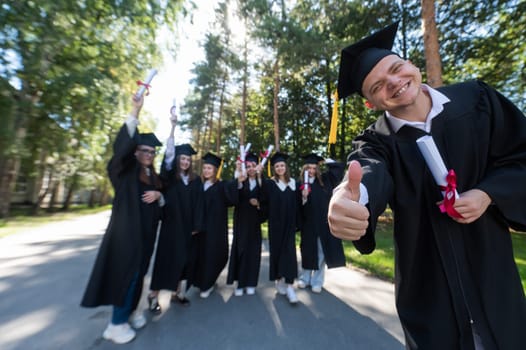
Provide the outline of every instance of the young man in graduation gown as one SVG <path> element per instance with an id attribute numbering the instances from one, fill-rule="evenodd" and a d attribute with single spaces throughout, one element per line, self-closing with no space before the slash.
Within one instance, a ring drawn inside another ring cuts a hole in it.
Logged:
<path id="1" fill-rule="evenodd" d="M 203 162 L 201 179 L 203 183 L 204 199 L 204 218 L 203 231 L 196 234 L 195 236 L 197 248 L 197 258 L 194 281 L 194 286 L 200 289 L 200 298 L 207 298 L 213 290 L 216 282 L 220 274 L 227 264 L 228 258 L 228 208 L 236 204 L 238 200 L 238 180 L 222 181 L 220 178 L 220 170 L 222 166 L 222 159 L 216 155 L 209 152 L 202 157 Z M 243 182 L 243 178 L 239 178 L 239 181 Z"/>
<path id="2" fill-rule="evenodd" d="M 239 195 L 238 204 L 235 206 L 233 218 L 233 238 L 229 262 L 227 280 L 227 284 L 232 284 L 237 280 L 237 284 L 234 294 L 237 296 L 242 296 L 246 290 L 247 295 L 253 295 L 258 284 L 261 260 L 261 251 L 262 239 L 261 224 L 265 219 L 263 211 L 261 207 L 261 176 L 260 178 L 261 167 L 258 163 L 258 157 L 252 153 L 248 153 L 245 158 L 247 178 L 244 180 L 239 188 Z M 238 177 L 242 176 L 241 169 L 237 169 Z"/>
<path id="3" fill-rule="evenodd" d="M 143 98 L 133 100 L 133 109 L 118 134 L 113 146 L 114 153 L 107 167 L 108 173 L 115 192 L 110 221 L 102 241 L 81 305 L 85 307 L 94 307 L 102 305 L 113 305 L 112 320 L 103 333 L 103 338 L 121 344 L 131 341 L 135 336 L 135 329 L 141 328 L 147 323 L 143 313 L 135 310 L 140 300 L 145 275 L 153 252 L 161 210 L 160 206 L 164 205 L 164 199 L 160 191 L 162 187 L 160 179 L 154 171 L 153 164 L 156 148 L 162 145 L 153 133 L 139 134 L 137 130 L 139 112 L 143 103 Z"/>
<path id="4" fill-rule="evenodd" d="M 390 51 L 397 31 L 396 23 L 342 50 L 338 89 L 341 98 L 356 92 L 366 98 L 371 107 L 385 112 L 353 142 L 347 179 L 333 195 L 329 209 L 329 221 L 332 233 L 341 238 L 352 240 L 359 251 L 367 255 L 375 249 L 374 231 L 378 217 L 389 203 L 394 213 L 394 236 L 396 252 L 396 304 L 409 349 L 523 349 L 526 342 L 526 304 L 524 292 L 513 256 L 510 228 L 526 231 L 526 185 L 526 118 L 509 100 L 479 80 L 434 89 L 422 83 L 419 69 Z M 447 169 L 455 170 L 456 178 L 448 177 L 449 186 L 457 189 L 459 196 L 445 214 L 437 207 L 443 196 L 415 142 L 423 134 L 431 134 Z"/>
<path id="5" fill-rule="evenodd" d="M 309 285 L 314 293 L 320 293 L 324 284 L 325 270 L 326 265 L 330 268 L 345 266 L 345 257 L 341 240 L 331 235 L 327 220 L 328 205 L 334 188 L 341 182 L 344 170 L 344 163 L 332 161 L 326 162 L 327 171 L 321 173 L 319 165 L 324 159 L 316 154 L 312 153 L 302 157 L 304 162 L 301 174 L 303 183 L 300 188 L 301 201 L 300 212 L 300 225 L 301 241 L 300 245 L 302 270 L 298 279 L 298 288 L 305 288 Z"/>
<path id="6" fill-rule="evenodd" d="M 170 135 L 168 139 L 166 152 L 161 168 L 161 176 L 166 184 L 165 196 L 166 204 L 163 210 L 163 219 L 159 235 L 152 277 L 150 292 L 148 296 L 149 308 L 152 313 L 157 315 L 162 312 L 158 299 L 158 294 L 161 289 L 172 290 L 171 300 L 185 306 L 189 305 L 190 301 L 186 297 L 186 291 L 191 285 L 191 281 L 187 281 L 194 273 L 196 253 L 192 238 L 196 233 L 202 230 L 203 216 L 203 190 L 200 178 L 192 169 L 192 157 L 196 152 L 189 143 L 175 146 L 174 139 L 174 131 L 177 119 L 172 116 L 171 120 L 172 126 Z"/>

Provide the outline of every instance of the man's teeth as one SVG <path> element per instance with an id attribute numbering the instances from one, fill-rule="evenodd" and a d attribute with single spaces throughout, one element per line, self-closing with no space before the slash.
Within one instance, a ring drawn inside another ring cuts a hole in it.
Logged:
<path id="1" fill-rule="evenodd" d="M 406 85 L 403 87 L 399 90 L 398 90 L 394 96 L 394 97 L 398 97 L 399 96 L 404 92 L 407 90 L 408 86 Z"/>

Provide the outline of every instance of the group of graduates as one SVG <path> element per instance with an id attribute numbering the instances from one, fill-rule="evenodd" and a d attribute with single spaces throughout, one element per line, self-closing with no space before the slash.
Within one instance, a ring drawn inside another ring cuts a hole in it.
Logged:
<path id="1" fill-rule="evenodd" d="M 301 288 L 310 287 L 314 293 L 321 293 L 325 268 L 345 266 L 345 258 L 341 240 L 330 234 L 327 219 L 327 211 L 332 191 L 343 177 L 344 163 L 327 160 L 327 171 L 322 174 L 319 165 L 324 159 L 313 153 L 303 157 L 304 163 L 301 182 L 291 178 L 287 153 L 275 152 L 269 159 L 273 175 L 268 178 L 263 176 L 263 164 L 254 153 L 247 153 L 237 161 L 234 179 L 221 181 L 219 176 L 224 160 L 208 151 L 202 158 L 202 169 L 200 177 L 193 169 L 193 156 L 198 153 L 188 144 L 175 145 L 174 134 L 177 118 L 173 110 L 171 118 L 172 127 L 159 175 L 154 169 L 153 160 L 161 143 L 153 133 L 141 134 L 137 131 L 138 117 L 144 99 L 134 96 L 132 112 L 120 130 L 114 143 L 114 154 L 108 165 L 108 171 L 115 193 L 110 222 L 104 236 L 81 305 L 87 307 L 113 305 L 112 319 L 103 333 L 103 338 L 122 344 L 131 341 L 136 335 L 135 330 L 145 326 L 146 319 L 142 311 L 137 309 L 143 288 L 143 279 L 147 273 L 157 240 L 150 289 L 147 297 L 150 312 L 156 315 L 162 312 L 158 297 L 160 290 L 171 290 L 171 301 L 186 306 L 191 304 L 185 293 L 193 286 L 199 289 L 201 298 L 207 298 L 211 293 L 221 272 L 228 265 L 227 285 L 235 284 L 234 296 L 255 295 L 260 270 L 262 243 L 261 223 L 267 220 L 270 257 L 269 279 L 275 282 L 277 293 L 286 296 L 291 305 L 298 302 L 294 286 L 298 273 L 296 249 L 296 232 L 301 231 L 302 272 L 297 284 Z M 234 207 L 233 224 L 233 238 L 230 251 L 228 236 L 228 207 Z"/>
<path id="2" fill-rule="evenodd" d="M 102 336 L 120 344 L 135 338 L 133 328 L 141 328 L 146 322 L 143 313 L 134 312 L 140 298 L 143 281 L 154 248 L 157 223 L 162 220 L 149 297 L 150 310 L 158 313 L 157 290 L 166 289 L 174 291 L 173 300 L 188 305 L 184 292 L 192 285 L 199 288 L 203 297 L 209 295 L 219 274 L 228 261 L 227 206 L 234 206 L 234 228 L 227 282 L 237 284 L 234 295 L 253 294 L 257 285 L 261 250 L 260 222 L 268 220 L 270 260 L 269 278 L 276 283 L 277 292 L 286 296 L 291 303 L 297 302 L 293 284 L 298 275 L 294 232 L 301 230 L 302 271 L 296 285 L 321 292 L 324 268 L 345 265 L 340 239 L 350 240 L 361 254 L 368 254 L 376 250 L 375 230 L 379 217 L 388 205 L 394 213 L 395 281 L 396 305 L 408 349 L 448 349 L 471 350 L 523 349 L 526 342 L 526 298 L 514 258 L 510 228 L 526 232 L 526 120 L 524 113 L 499 92 L 481 81 L 470 81 L 437 88 L 424 84 L 419 68 L 392 51 L 399 23 L 395 23 L 342 49 L 338 82 L 338 98 L 359 95 L 365 99 L 366 106 L 381 113 L 377 120 L 353 140 L 347 173 L 342 182 L 343 164 L 329 163 L 327 172 L 321 174 L 318 165 L 321 159 L 314 154 L 306 156 L 302 181 L 291 180 L 286 154 L 277 152 L 270 159 L 273 175 L 262 179 L 262 166 L 249 153 L 233 181 L 217 181 L 219 158 L 211 154 L 204 157 L 202 177 L 195 175 L 191 169 L 193 151 L 189 145 L 174 146 L 172 136 L 159 176 L 152 167 L 155 148 L 161 144 L 153 134 L 138 134 L 136 129 L 142 100 L 135 101 L 132 113 L 118 134 L 108 170 L 115 192 L 112 215 L 82 302 L 83 306 L 113 305 L 112 320 Z M 432 151 L 428 157 L 419 145 L 425 141 Z"/>

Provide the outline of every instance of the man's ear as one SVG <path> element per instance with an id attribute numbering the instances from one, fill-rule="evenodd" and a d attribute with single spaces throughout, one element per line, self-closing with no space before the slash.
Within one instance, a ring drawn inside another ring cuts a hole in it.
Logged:
<path id="1" fill-rule="evenodd" d="M 366 107 L 372 110 L 376 110 L 376 108 L 370 101 L 366 100 L 364 103 Z"/>

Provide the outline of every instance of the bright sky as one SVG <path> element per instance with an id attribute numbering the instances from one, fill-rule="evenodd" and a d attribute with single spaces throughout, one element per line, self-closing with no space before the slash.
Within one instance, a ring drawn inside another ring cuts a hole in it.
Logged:
<path id="1" fill-rule="evenodd" d="M 150 94 L 145 99 L 144 105 L 143 109 L 151 114 L 157 121 L 157 128 L 155 132 L 159 139 L 164 143 L 169 134 L 171 126 L 169 121 L 170 113 L 170 109 L 175 98 L 179 117 L 179 108 L 190 89 L 189 81 L 192 77 L 190 71 L 193 67 L 194 63 L 204 59 L 204 54 L 203 50 L 199 45 L 203 40 L 210 23 L 214 20 L 214 7 L 217 1 L 209 0 L 201 0 L 195 2 L 198 7 L 193 17 L 193 24 L 187 18 L 184 23 L 179 26 L 179 38 L 171 38 L 165 35 L 164 40 L 179 40 L 179 49 L 175 60 L 167 54 L 165 58 L 165 65 L 162 67 L 155 67 L 158 71 L 157 75 L 153 78 L 151 85 Z M 184 134 L 176 127 L 176 144 L 180 143 L 189 142 L 189 133 Z"/>

